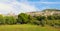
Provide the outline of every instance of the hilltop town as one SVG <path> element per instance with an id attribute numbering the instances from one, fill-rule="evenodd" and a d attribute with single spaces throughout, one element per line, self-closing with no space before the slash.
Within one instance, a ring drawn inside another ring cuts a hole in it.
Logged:
<path id="1" fill-rule="evenodd" d="M 54 9 L 45 9 L 45 10 L 34 12 L 27 12 L 26 14 L 33 16 L 40 16 L 40 15 L 44 16 L 55 15 L 60 15 L 60 10 Z"/>

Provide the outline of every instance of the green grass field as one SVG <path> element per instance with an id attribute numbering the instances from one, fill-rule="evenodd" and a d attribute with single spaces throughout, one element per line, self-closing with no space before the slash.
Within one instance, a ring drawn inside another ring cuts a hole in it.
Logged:
<path id="1" fill-rule="evenodd" d="M 0 31 L 60 31 L 60 30 L 49 26 L 41 27 L 42 26 L 32 25 L 25 24 L 23 25 L 0 25 Z"/>

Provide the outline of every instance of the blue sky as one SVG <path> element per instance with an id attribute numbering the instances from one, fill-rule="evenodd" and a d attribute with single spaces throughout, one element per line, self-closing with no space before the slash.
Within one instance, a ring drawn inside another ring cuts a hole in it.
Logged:
<path id="1" fill-rule="evenodd" d="M 44 9 L 60 9 L 60 0 L 0 0 L 0 14 L 2 14 L 13 13 L 18 14 L 22 12 L 29 12 L 36 11 L 40 11 Z"/>
<path id="2" fill-rule="evenodd" d="M 40 10 L 42 10 L 48 8 L 59 9 L 60 9 L 60 0 L 26 0 L 27 3 L 34 6 Z M 23 0 L 22 2 L 24 2 Z"/>

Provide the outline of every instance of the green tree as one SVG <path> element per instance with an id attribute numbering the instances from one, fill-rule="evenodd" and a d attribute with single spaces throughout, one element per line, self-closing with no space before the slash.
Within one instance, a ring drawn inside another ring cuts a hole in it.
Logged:
<path id="1" fill-rule="evenodd" d="M 45 26 L 45 22 L 46 18 L 45 16 L 38 16 L 36 17 L 39 22 L 40 20 L 40 25 Z"/>
<path id="2" fill-rule="evenodd" d="M 0 15 L 0 24 L 5 24 L 4 16 L 2 15 Z"/>
<path id="3" fill-rule="evenodd" d="M 16 18 L 12 16 L 5 16 L 5 23 L 8 24 L 16 24 L 17 22 Z"/>
<path id="4" fill-rule="evenodd" d="M 29 15 L 28 20 L 29 18 L 29 23 L 37 25 L 41 24 L 40 23 L 35 17 Z"/>
<path id="5" fill-rule="evenodd" d="M 28 23 L 28 15 L 24 13 L 22 13 L 18 15 L 18 23 L 24 24 Z"/>

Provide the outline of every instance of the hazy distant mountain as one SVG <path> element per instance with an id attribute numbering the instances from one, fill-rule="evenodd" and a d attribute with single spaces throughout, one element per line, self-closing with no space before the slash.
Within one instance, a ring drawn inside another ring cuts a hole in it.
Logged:
<path id="1" fill-rule="evenodd" d="M 46 9 L 44 10 L 42 11 L 60 11 L 60 10 L 56 9 Z"/>

